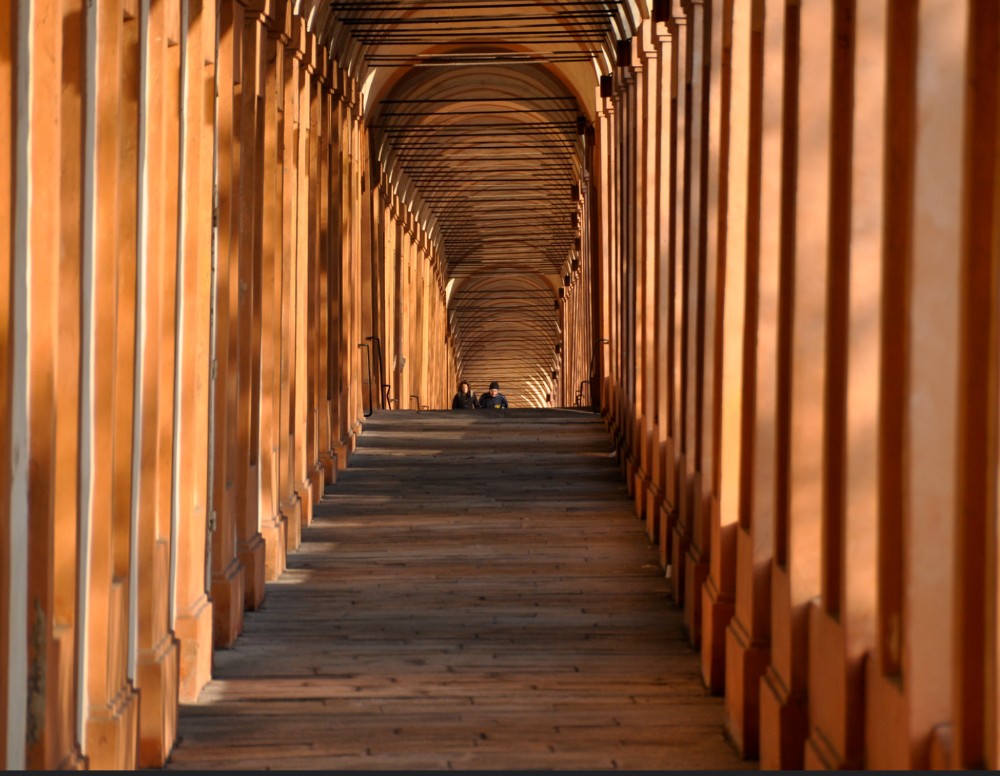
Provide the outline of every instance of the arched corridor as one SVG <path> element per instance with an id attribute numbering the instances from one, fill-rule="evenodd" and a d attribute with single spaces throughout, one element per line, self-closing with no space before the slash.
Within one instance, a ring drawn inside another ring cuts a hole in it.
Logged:
<path id="1" fill-rule="evenodd" d="M 203 694 L 222 655 L 236 655 L 251 614 L 267 608 L 268 583 L 285 584 L 316 514 L 336 519 L 337 486 L 368 429 L 397 415 L 420 420 L 448 407 L 460 378 L 480 394 L 496 379 L 516 412 L 599 418 L 690 650 L 737 754 L 766 768 L 1000 768 L 1000 5 L 994 0 L 396 0 L 15 0 L 0 4 L 0 582 L 0 760 L 10 769 L 161 768 L 177 746 L 182 707 Z"/>

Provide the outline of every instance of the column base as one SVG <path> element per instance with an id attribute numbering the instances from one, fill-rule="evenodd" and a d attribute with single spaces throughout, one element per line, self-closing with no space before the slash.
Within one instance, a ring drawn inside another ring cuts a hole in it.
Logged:
<path id="1" fill-rule="evenodd" d="M 726 630 L 735 612 L 735 600 L 730 596 L 726 596 L 721 593 L 714 578 L 709 574 L 702 588 L 701 662 L 703 682 L 712 694 L 719 695 L 724 693 L 726 686 Z"/>
<path id="2" fill-rule="evenodd" d="M 810 733 L 805 745 L 804 756 L 804 768 L 810 770 L 846 770 L 841 768 L 836 765 L 840 757 L 831 741 L 826 740 L 820 731 L 813 729 Z"/>
<path id="3" fill-rule="evenodd" d="M 663 494 L 655 482 L 650 481 L 646 488 L 646 501 L 645 512 L 646 532 L 649 539 L 654 545 L 658 545 L 660 537 L 660 513 L 663 501 Z"/>
<path id="4" fill-rule="evenodd" d="M 313 490 L 312 483 L 307 473 L 307 478 L 295 488 L 301 508 L 301 522 L 302 528 L 308 527 L 311 523 L 313 518 Z"/>
<path id="5" fill-rule="evenodd" d="M 134 770 L 136 766 L 136 755 L 138 747 L 138 695 L 131 685 L 124 686 L 107 707 L 91 709 L 88 715 L 84 734 L 86 739 L 90 770 L 100 771 L 121 770 Z"/>
<path id="6" fill-rule="evenodd" d="M 333 450 L 337 471 L 343 471 L 347 466 L 349 455 L 349 447 L 345 442 L 341 441 L 334 445 Z"/>
<path id="7" fill-rule="evenodd" d="M 265 547 L 265 581 L 274 581 L 281 577 L 287 566 L 287 519 L 280 513 L 262 521 L 261 532 Z"/>
<path id="8" fill-rule="evenodd" d="M 56 765 L 55 770 L 66 771 L 84 771 L 89 770 L 88 761 L 80 749 L 79 745 L 74 745 L 61 761 Z"/>
<path id="9" fill-rule="evenodd" d="M 953 763 L 953 726 L 949 723 L 944 723 L 934 727 L 931 732 L 929 752 L 930 769 L 941 771 L 951 770 L 964 767 Z"/>
<path id="10" fill-rule="evenodd" d="M 708 577 L 710 567 L 700 548 L 693 543 L 689 543 L 684 565 L 684 603 L 683 608 L 684 622 L 687 629 L 690 644 L 695 648 L 700 648 L 702 633 L 702 606 L 703 598 L 702 593 L 704 584 Z"/>
<path id="11" fill-rule="evenodd" d="M 313 505 L 320 502 L 325 487 L 325 474 L 322 462 L 317 461 L 307 474 L 310 485 L 312 501 Z"/>
<path id="12" fill-rule="evenodd" d="M 678 519 L 675 519 L 672 531 L 670 557 L 669 561 L 672 571 L 673 586 L 672 593 L 674 601 L 679 605 L 683 606 L 686 589 L 686 571 L 685 564 L 689 541 L 686 535 L 686 527 L 680 523 Z"/>
<path id="13" fill-rule="evenodd" d="M 152 650 L 140 650 L 137 671 L 137 684 L 140 695 L 138 768 L 159 768 L 164 765 L 175 744 L 177 734 L 179 653 L 178 644 L 173 635 L 168 632 Z"/>
<path id="14" fill-rule="evenodd" d="M 634 474 L 633 488 L 634 494 L 634 510 L 637 518 L 644 522 L 646 521 L 646 517 L 647 491 L 649 486 L 650 480 L 648 472 L 640 465 L 638 469 Z"/>
<path id="15" fill-rule="evenodd" d="M 871 770 L 926 770 L 929 765 L 924 747 L 912 743 L 918 738 L 912 735 L 910 721 L 908 717 L 907 700 L 897 677 L 884 674 L 876 655 L 870 655 L 866 663 L 866 702 L 864 718 L 865 722 L 865 768 Z M 949 764 L 946 769 L 953 769 Z"/>
<path id="16" fill-rule="evenodd" d="M 810 769 L 857 770 L 863 768 L 864 730 L 860 722 L 864 717 L 864 675 L 861 655 L 848 654 L 847 633 L 841 622 L 818 605 L 810 604 L 808 613 L 809 629 L 809 696 L 813 699 L 823 699 L 817 704 L 811 704 L 809 718 L 810 730 L 805 753 L 806 767 Z"/>
<path id="17" fill-rule="evenodd" d="M 766 770 L 802 770 L 804 765 L 804 748 L 807 735 L 808 715 L 807 705 L 802 697 L 792 697 L 774 667 L 770 666 L 762 676 L 760 694 L 760 768 Z"/>
<path id="18" fill-rule="evenodd" d="M 675 493 L 676 499 L 673 503 L 674 508 L 670 516 L 672 524 L 671 528 L 669 564 L 672 570 L 672 593 L 674 601 L 683 607 L 684 601 L 686 576 L 685 561 L 690 540 L 689 535 L 689 523 L 692 517 L 685 511 L 685 503 L 690 504 L 690 487 L 686 480 L 684 455 L 679 455 L 673 460 L 677 476 L 675 484 Z"/>
<path id="19" fill-rule="evenodd" d="M 661 566 L 668 572 L 668 578 L 672 576 L 672 568 L 673 534 L 676 521 L 674 515 L 674 510 L 671 504 L 664 499 L 659 510 L 659 549 Z M 671 593 L 673 596 L 673 587 L 671 582 Z"/>
<path id="20" fill-rule="evenodd" d="M 321 453 L 319 457 L 319 464 L 323 470 L 324 480 L 324 488 L 334 484 L 336 480 L 336 475 L 337 469 L 335 452 L 331 449 Z"/>
<path id="21" fill-rule="evenodd" d="M 293 492 L 291 496 L 281 508 L 281 512 L 286 525 L 286 543 L 287 551 L 290 552 L 297 550 L 301 544 L 302 521 L 301 506 L 301 502 L 297 493 Z"/>
<path id="22" fill-rule="evenodd" d="M 39 661 L 41 670 L 28 681 L 33 685 L 37 679 L 37 695 L 31 692 L 29 704 L 34 720 L 44 732 L 40 742 L 36 740 L 35 746 L 29 748 L 29 769 L 46 769 L 77 770 L 82 768 L 83 759 L 76 733 L 74 704 L 68 703 L 69 697 L 66 691 L 75 686 L 75 667 L 74 630 L 68 623 L 52 623 L 51 639 L 48 643 L 48 658 Z M 40 709 L 34 704 L 39 700 L 45 705 Z"/>
<path id="23" fill-rule="evenodd" d="M 761 681 L 770 663 L 770 644 L 766 641 L 754 641 L 737 616 L 733 616 L 726 630 L 725 727 L 741 755 L 747 759 L 755 759 L 759 756 L 760 700 Z"/>
<path id="24" fill-rule="evenodd" d="M 243 567 L 237 558 L 233 558 L 223 572 L 213 574 L 211 585 L 211 593 L 213 604 L 213 640 L 215 648 L 230 648 L 243 629 Z"/>
<path id="25" fill-rule="evenodd" d="M 245 543 L 238 543 L 238 557 L 243 566 L 244 588 L 244 609 L 254 611 L 259 608 L 265 597 L 265 563 L 266 547 L 261 533 L 256 533 Z"/>
<path id="26" fill-rule="evenodd" d="M 212 627 L 212 618 L 213 606 L 207 595 L 203 595 L 191 607 L 177 616 L 175 622 L 175 633 L 180 645 L 180 700 L 184 702 L 194 702 L 202 690 L 211 679 L 213 642 Z"/>

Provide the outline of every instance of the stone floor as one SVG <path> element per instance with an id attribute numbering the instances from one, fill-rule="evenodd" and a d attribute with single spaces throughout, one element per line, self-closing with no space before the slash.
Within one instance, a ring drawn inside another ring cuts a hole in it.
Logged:
<path id="1" fill-rule="evenodd" d="M 753 769 L 723 736 L 723 700 L 707 694 L 661 568 L 631 505 L 599 416 L 572 410 L 512 410 L 504 412 L 383 412 L 369 418 L 349 466 L 324 496 L 281 580 L 268 584 L 263 608 L 247 614 L 244 633 L 230 650 L 216 651 L 214 677 L 195 704 L 181 706 L 178 744 L 167 767 L 175 769 L 441 770 L 448 769 Z"/>

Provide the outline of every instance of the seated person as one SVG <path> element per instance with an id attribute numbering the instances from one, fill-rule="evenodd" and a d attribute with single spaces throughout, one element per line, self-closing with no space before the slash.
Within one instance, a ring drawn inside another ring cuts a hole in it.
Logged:
<path id="1" fill-rule="evenodd" d="M 479 407 L 485 409 L 508 409 L 508 404 L 507 399 L 503 394 L 499 393 L 499 383 L 495 381 L 490 384 L 488 392 L 483 394 L 479 400 Z"/>
<path id="2" fill-rule="evenodd" d="M 452 406 L 452 410 L 470 410 L 478 408 L 478 403 L 475 396 L 471 391 L 469 383 L 463 380 L 458 384 L 458 390 L 453 399 Z"/>

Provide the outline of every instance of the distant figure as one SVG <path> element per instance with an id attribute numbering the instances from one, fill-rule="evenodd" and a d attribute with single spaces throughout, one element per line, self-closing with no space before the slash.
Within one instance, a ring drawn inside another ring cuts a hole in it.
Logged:
<path id="1" fill-rule="evenodd" d="M 458 390 L 453 399 L 452 406 L 452 410 L 473 410 L 478 408 L 478 403 L 475 396 L 471 391 L 469 383 L 463 380 L 458 384 Z"/>
<path id="2" fill-rule="evenodd" d="M 508 409 L 508 404 L 507 399 L 503 394 L 499 393 L 499 383 L 495 381 L 490 384 L 488 392 L 483 394 L 479 400 L 479 407 L 485 409 Z"/>

